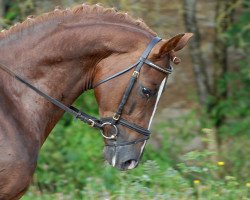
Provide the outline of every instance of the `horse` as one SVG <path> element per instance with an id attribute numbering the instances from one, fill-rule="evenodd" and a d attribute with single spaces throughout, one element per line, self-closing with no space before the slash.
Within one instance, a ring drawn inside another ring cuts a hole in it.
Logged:
<path id="1" fill-rule="evenodd" d="M 156 33 L 151 30 L 143 21 L 134 19 L 127 14 L 97 5 L 83 5 L 63 10 L 58 9 L 34 18 L 29 17 L 22 23 L 16 25 L 7 30 L 1 31 L 0 36 L 0 169 L 0 200 L 19 199 L 26 191 L 30 183 L 36 167 L 39 150 L 55 125 L 66 111 L 90 125 L 101 130 L 104 140 L 104 156 L 106 161 L 113 166 L 121 170 L 135 169 L 139 162 L 150 134 L 149 130 L 159 100 L 169 75 L 172 71 L 171 63 L 179 64 L 180 60 L 175 53 L 184 48 L 192 36 L 192 33 L 183 33 L 166 40 L 156 37 Z M 70 106 L 83 92 L 92 88 L 99 107 L 100 121 Z"/>

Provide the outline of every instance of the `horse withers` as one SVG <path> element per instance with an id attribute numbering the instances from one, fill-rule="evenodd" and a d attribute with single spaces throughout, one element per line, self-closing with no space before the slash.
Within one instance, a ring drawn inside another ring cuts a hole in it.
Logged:
<path id="1" fill-rule="evenodd" d="M 67 111 L 74 113 L 83 121 L 101 130 L 105 142 L 104 157 L 111 165 L 121 170 L 132 169 L 137 166 L 150 133 L 149 129 L 159 100 L 165 85 L 168 74 L 172 72 L 171 62 L 178 64 L 180 60 L 174 55 L 185 46 L 193 34 L 188 33 L 180 34 L 168 40 L 161 39 L 141 21 L 132 19 L 129 15 L 96 5 L 81 5 L 71 9 L 54 11 L 35 18 L 29 18 L 22 23 L 0 33 L 0 85 L 0 200 L 19 199 L 27 189 L 35 169 L 39 150 L 51 131 L 66 110 L 61 109 L 60 105 L 65 105 Z M 77 97 L 89 89 L 94 89 L 99 108 L 100 120 L 95 119 L 70 107 Z M 47 99 L 37 91 L 43 91 L 48 97 Z M 52 99 L 60 103 L 59 107 Z M 26 79 L 31 86 L 25 84 Z"/>

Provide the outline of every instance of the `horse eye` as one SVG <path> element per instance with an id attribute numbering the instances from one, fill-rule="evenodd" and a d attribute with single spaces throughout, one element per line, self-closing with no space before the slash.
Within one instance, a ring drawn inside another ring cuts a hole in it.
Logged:
<path id="1" fill-rule="evenodd" d="M 147 97 L 148 99 L 151 95 L 151 90 L 144 87 L 142 87 L 142 91 L 143 95 Z"/>

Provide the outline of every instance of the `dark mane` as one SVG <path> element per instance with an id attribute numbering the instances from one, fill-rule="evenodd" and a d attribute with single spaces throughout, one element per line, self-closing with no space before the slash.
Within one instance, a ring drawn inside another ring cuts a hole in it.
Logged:
<path id="1" fill-rule="evenodd" d="M 14 26 L 10 27 L 10 29 L 6 30 L 2 30 L 0 34 L 0 38 L 3 38 L 8 36 L 14 33 L 18 32 L 35 25 L 51 20 L 55 20 L 59 18 L 67 18 L 67 17 L 71 18 L 75 16 L 80 17 L 81 21 L 82 20 L 86 19 L 89 15 L 93 16 L 93 14 L 99 18 L 101 18 L 105 20 L 110 21 L 112 20 L 112 23 L 120 23 L 141 29 L 148 32 L 153 35 L 157 35 L 140 19 L 135 20 L 130 16 L 126 13 L 115 10 L 117 9 L 111 8 L 104 8 L 104 7 L 97 4 L 95 5 L 91 5 L 83 4 L 75 7 L 62 10 L 57 8 L 53 11 L 34 18 L 32 17 L 28 17 L 24 22 L 15 24 Z"/>

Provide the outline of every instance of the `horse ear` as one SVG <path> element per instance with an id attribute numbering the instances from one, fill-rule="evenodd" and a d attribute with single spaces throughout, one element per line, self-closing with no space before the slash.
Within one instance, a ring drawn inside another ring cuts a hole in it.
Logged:
<path id="1" fill-rule="evenodd" d="M 164 43 L 161 47 L 156 57 L 160 57 L 163 55 L 168 54 L 170 55 L 170 59 L 176 64 L 178 64 L 181 62 L 180 58 L 179 58 L 175 56 L 175 52 L 179 51 L 180 50 L 185 47 L 190 39 L 193 35 L 192 33 L 183 33 L 175 36 Z"/>
<path id="2" fill-rule="evenodd" d="M 181 33 L 183 34 L 179 34 L 170 39 L 163 44 L 159 51 L 159 55 L 164 55 L 162 54 L 171 53 L 169 52 L 173 51 L 175 52 L 180 50 L 185 47 L 190 39 L 193 35 L 192 33 Z"/>

